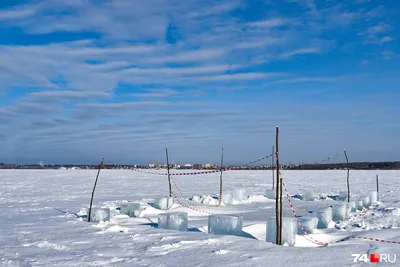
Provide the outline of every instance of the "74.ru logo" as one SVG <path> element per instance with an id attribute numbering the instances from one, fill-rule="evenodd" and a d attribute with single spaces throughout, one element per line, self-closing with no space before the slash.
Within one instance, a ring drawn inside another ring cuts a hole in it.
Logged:
<path id="1" fill-rule="evenodd" d="M 382 262 L 391 263 L 395 263 L 396 261 L 396 254 L 355 254 L 351 254 L 352 258 L 353 256 L 354 258 L 353 262 L 366 262 L 377 263 Z"/>

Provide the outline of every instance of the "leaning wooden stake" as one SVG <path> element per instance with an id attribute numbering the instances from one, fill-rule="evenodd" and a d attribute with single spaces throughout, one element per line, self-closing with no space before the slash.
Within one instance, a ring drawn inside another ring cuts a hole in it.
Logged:
<path id="1" fill-rule="evenodd" d="M 349 176 L 349 163 L 347 154 L 346 149 L 344 149 L 344 153 L 346 158 L 347 166 L 347 181 L 348 197 L 348 204 L 350 201 L 350 191 Z"/>
<path id="2" fill-rule="evenodd" d="M 96 187 L 97 183 L 101 168 L 102 168 L 104 161 L 104 157 L 101 161 L 101 162 L 98 167 L 98 170 L 96 178 L 93 189 L 91 197 L 90 205 L 89 207 L 88 222 L 92 221 L 91 220 L 91 213 L 93 200 Z"/>
<path id="3" fill-rule="evenodd" d="M 273 145 L 272 147 L 272 158 L 271 156 L 272 163 L 271 167 L 272 171 L 272 189 L 274 189 L 275 185 L 275 177 L 274 170 L 274 166 L 275 150 Z"/>
<path id="4" fill-rule="evenodd" d="M 281 193 L 280 188 L 279 169 L 279 157 L 278 150 L 279 152 L 278 140 L 279 128 L 277 125 L 276 130 L 276 178 L 276 210 L 275 208 L 276 214 L 276 244 L 279 245 L 280 245 L 281 241 L 280 243 L 280 210 L 279 206 L 280 202 L 279 197 Z"/>
<path id="5" fill-rule="evenodd" d="M 169 166 L 168 151 L 166 147 L 166 152 L 167 168 L 168 179 L 169 187 L 169 197 L 172 197 L 172 188 L 170 176 L 170 168 Z"/>
<path id="6" fill-rule="evenodd" d="M 222 181 L 223 169 L 223 163 L 224 151 L 222 147 L 221 165 L 220 168 L 220 183 L 219 198 L 219 206 L 221 205 L 222 201 L 222 188 L 223 188 L 222 184 L 223 180 Z"/>
<path id="7" fill-rule="evenodd" d="M 378 199 L 376 200 L 379 200 L 379 178 L 377 174 L 376 176 L 376 190 L 378 195 Z"/>

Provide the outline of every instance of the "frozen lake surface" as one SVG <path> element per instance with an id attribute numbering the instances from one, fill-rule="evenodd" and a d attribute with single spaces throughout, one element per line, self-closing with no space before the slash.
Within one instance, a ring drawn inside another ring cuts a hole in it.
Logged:
<path id="1" fill-rule="evenodd" d="M 351 199 L 355 200 L 375 189 L 375 175 L 380 174 L 380 201 L 369 210 L 361 214 L 353 214 L 348 220 L 330 225 L 329 229 L 317 230 L 310 237 L 333 244 L 323 248 L 298 234 L 295 247 L 282 247 L 266 242 L 266 221 L 268 216 L 274 216 L 275 201 L 265 198 L 266 187 L 271 185 L 271 171 L 224 171 L 224 192 L 241 187 L 245 188 L 249 199 L 230 206 L 215 206 L 215 199 L 219 191 L 219 173 L 190 176 L 171 176 L 175 183 L 174 190 L 181 204 L 175 203 L 169 211 L 164 211 L 153 208 L 154 199 L 168 195 L 167 177 L 128 170 L 101 170 L 94 201 L 94 206 L 111 208 L 111 222 L 89 223 L 73 214 L 84 211 L 89 205 L 91 192 L 97 170 L 0 170 L 0 262 L 2 266 L 292 266 L 362 266 L 363 263 L 354 263 L 351 254 L 376 253 L 396 254 L 400 263 L 400 245 L 366 240 L 351 237 L 366 237 L 400 242 L 400 171 L 350 171 Z M 311 202 L 292 198 L 297 215 L 304 216 L 316 209 L 333 205 L 337 201 L 325 197 L 339 195 L 340 191 L 346 191 L 346 170 L 326 171 L 283 171 L 282 175 L 291 196 L 303 194 L 303 190 L 311 191 L 319 198 Z M 243 236 L 229 236 L 211 235 L 207 233 L 207 217 L 211 214 L 229 214 L 243 216 Z M 157 228 L 157 215 L 164 212 L 188 212 L 189 231 L 181 232 Z M 118 207 L 129 201 L 139 202 L 145 208 L 137 219 L 119 213 Z M 284 198 L 284 216 L 293 217 L 290 207 Z M 196 200 L 201 200 L 205 203 L 187 201 L 194 196 Z M 347 237 L 350 239 L 334 243 Z"/>

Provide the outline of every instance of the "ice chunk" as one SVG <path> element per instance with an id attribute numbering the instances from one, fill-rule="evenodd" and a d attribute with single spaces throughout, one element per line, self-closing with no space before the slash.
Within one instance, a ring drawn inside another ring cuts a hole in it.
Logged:
<path id="1" fill-rule="evenodd" d="M 286 244 L 290 246 L 294 246 L 296 242 L 296 237 L 298 224 L 296 218 L 284 217 L 282 219 L 282 244 L 284 245 Z M 267 242 L 276 243 L 276 217 L 270 217 L 268 218 L 267 219 L 267 225 L 266 240 Z"/>
<path id="2" fill-rule="evenodd" d="M 186 212 L 176 212 L 174 213 L 167 213 L 159 214 L 158 217 L 158 228 L 168 229 L 170 230 L 187 231 L 188 229 L 188 216 Z"/>
<path id="3" fill-rule="evenodd" d="M 318 218 L 318 223 L 317 227 L 318 229 L 322 229 L 327 228 L 329 224 L 332 220 L 332 209 L 331 207 L 327 207 L 327 208 L 320 209 L 312 213 Z"/>
<path id="4" fill-rule="evenodd" d="M 243 217 L 240 216 L 224 215 L 210 215 L 208 218 L 208 233 L 212 234 L 225 235 L 242 235 Z"/>
<path id="5" fill-rule="evenodd" d="M 233 197 L 231 192 L 223 192 L 222 195 L 222 203 L 227 206 L 231 206 L 233 203 Z"/>
<path id="6" fill-rule="evenodd" d="M 361 211 L 362 209 L 363 211 L 364 205 L 364 201 L 361 199 L 360 199 L 356 201 L 356 204 L 357 210 Z"/>
<path id="7" fill-rule="evenodd" d="M 357 208 L 356 201 L 350 201 L 351 212 L 356 212 L 357 210 Z"/>
<path id="8" fill-rule="evenodd" d="M 91 222 L 97 222 L 110 221 L 110 209 L 108 208 L 92 208 L 91 211 Z M 87 214 L 89 214 L 89 209 L 87 209 Z"/>
<path id="9" fill-rule="evenodd" d="M 203 195 L 200 199 L 200 203 L 208 205 L 218 205 L 218 199 L 213 198 L 215 197 Z"/>
<path id="10" fill-rule="evenodd" d="M 318 218 L 314 217 L 305 216 L 303 217 L 298 217 L 299 221 L 306 232 L 306 233 L 311 234 L 313 233 L 318 224 Z M 300 235 L 304 235 L 304 233 L 299 224 L 297 234 Z"/>
<path id="11" fill-rule="evenodd" d="M 347 200 L 348 196 L 348 192 L 346 191 L 339 191 L 339 195 L 338 199 L 339 201 L 343 201 Z"/>
<path id="12" fill-rule="evenodd" d="M 156 209 L 167 210 L 172 206 L 174 202 L 172 197 L 164 197 L 162 198 L 156 198 L 154 202 L 154 206 Z"/>
<path id="13" fill-rule="evenodd" d="M 200 203 L 201 201 L 201 200 L 200 196 L 193 196 L 191 200 L 195 202 Z"/>
<path id="14" fill-rule="evenodd" d="M 139 203 L 129 203 L 121 205 L 120 209 L 120 213 L 128 215 L 130 217 L 139 217 L 140 213 L 143 209 Z"/>
<path id="15" fill-rule="evenodd" d="M 235 188 L 233 191 L 233 200 L 236 201 L 243 201 L 247 199 L 246 189 L 244 188 Z"/>
<path id="16" fill-rule="evenodd" d="M 315 195 L 312 191 L 308 190 L 303 190 L 302 199 L 302 200 L 309 201 L 314 201 L 315 197 Z"/>
<path id="17" fill-rule="evenodd" d="M 347 213 L 348 209 L 347 203 L 337 203 L 333 205 L 332 212 L 332 219 L 335 221 L 343 221 L 347 219 L 348 217 Z"/>
<path id="18" fill-rule="evenodd" d="M 377 191 L 373 191 L 370 193 L 370 197 L 371 203 L 374 203 L 378 201 L 378 193 Z"/>

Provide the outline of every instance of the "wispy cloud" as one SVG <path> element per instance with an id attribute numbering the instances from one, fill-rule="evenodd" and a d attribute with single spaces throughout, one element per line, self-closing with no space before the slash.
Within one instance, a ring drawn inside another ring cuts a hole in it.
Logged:
<path id="1" fill-rule="evenodd" d="M 291 20 L 284 18 L 271 18 L 266 20 L 251 22 L 247 24 L 247 25 L 251 27 L 271 28 L 286 26 L 291 23 Z"/>
<path id="2" fill-rule="evenodd" d="M 320 49 L 318 48 L 312 47 L 308 47 L 310 48 L 304 48 L 298 49 L 288 52 L 282 54 L 281 57 L 284 58 L 289 58 L 297 55 L 312 54 L 316 54 L 321 53 Z"/>

